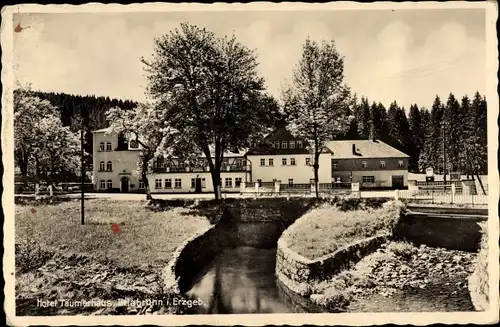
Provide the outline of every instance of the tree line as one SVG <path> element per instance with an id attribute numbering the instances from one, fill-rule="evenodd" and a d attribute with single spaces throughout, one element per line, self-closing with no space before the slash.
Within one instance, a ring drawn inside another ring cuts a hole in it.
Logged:
<path id="1" fill-rule="evenodd" d="M 109 123 L 106 119 L 106 113 L 110 108 L 117 107 L 129 110 L 138 104 L 130 100 L 111 99 L 107 97 L 85 96 L 60 93 L 35 91 L 28 86 L 18 88 L 14 92 L 15 162 L 23 178 L 30 176 L 50 181 L 57 180 L 68 180 L 77 178 L 76 171 L 80 169 L 81 153 L 80 131 L 83 125 L 84 135 L 84 162 L 88 172 L 92 163 L 92 131 L 108 127 Z"/>
<path id="2" fill-rule="evenodd" d="M 303 45 L 301 57 L 294 69 L 292 82 L 285 85 L 279 98 L 275 98 L 266 91 L 265 80 L 258 72 L 258 59 L 255 52 L 239 42 L 234 36 L 218 36 L 204 28 L 184 23 L 179 27 L 156 39 L 151 58 L 141 58 L 147 76 L 146 94 L 150 100 L 144 103 L 49 93 L 18 93 L 33 97 L 30 108 L 51 104 L 60 110 L 59 122 L 70 132 L 76 131 L 83 125 L 87 132 L 109 126 L 115 133 L 125 133 L 141 145 L 138 171 L 147 191 L 147 197 L 151 198 L 147 177 L 151 170 L 151 163 L 158 158 L 168 159 L 173 156 L 187 161 L 196 160 L 200 155 L 205 157 L 210 168 L 215 198 L 220 199 L 221 168 L 225 152 L 256 146 L 266 146 L 261 143 L 265 135 L 277 127 L 284 125 L 296 136 L 308 140 L 309 149 L 314 158 L 312 167 L 318 196 L 318 181 L 319 157 L 327 141 L 334 139 L 374 137 L 383 140 L 410 155 L 410 170 L 421 171 L 430 166 L 438 170 L 444 153 L 447 171 L 461 170 L 476 173 L 486 170 L 486 100 L 478 94 L 471 101 L 465 96 L 460 104 L 452 94 L 444 105 L 438 97 L 430 110 L 412 105 L 407 118 L 405 109 L 393 102 L 387 111 L 381 103 L 371 103 L 364 97 L 358 100 L 344 80 L 344 57 L 340 55 L 333 40 L 318 43 L 308 38 Z M 91 135 L 86 135 L 87 151 L 91 152 Z M 15 104 L 15 112 L 31 115 L 29 110 L 22 110 Z M 28 137 L 17 144 L 33 141 Z M 80 122 L 80 110 L 85 112 Z"/>
<path id="3" fill-rule="evenodd" d="M 430 110 L 424 107 L 420 107 L 416 104 L 411 105 L 408 112 L 395 101 L 391 103 L 387 111 L 382 103 L 370 102 L 366 97 L 356 100 L 353 109 L 354 118 L 351 122 L 349 130 L 343 137 L 347 139 L 366 139 L 373 138 L 381 140 L 409 155 L 409 171 L 414 172 L 423 172 L 431 166 L 436 172 L 444 173 L 456 172 L 469 175 L 482 174 L 487 174 L 487 105 L 486 98 L 477 91 L 472 99 L 465 95 L 459 101 L 454 94 L 450 93 L 445 103 L 437 95 Z"/>

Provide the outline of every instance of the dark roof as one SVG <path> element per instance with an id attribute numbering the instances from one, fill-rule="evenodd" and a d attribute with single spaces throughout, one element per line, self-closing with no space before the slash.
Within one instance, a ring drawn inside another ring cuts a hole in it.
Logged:
<path id="1" fill-rule="evenodd" d="M 385 143 L 379 140 L 341 140 L 337 141 L 331 141 L 327 143 L 327 147 L 333 152 L 332 157 L 333 159 L 374 158 L 408 158 L 408 155 Z M 356 149 L 356 154 L 353 153 L 353 144 Z"/>

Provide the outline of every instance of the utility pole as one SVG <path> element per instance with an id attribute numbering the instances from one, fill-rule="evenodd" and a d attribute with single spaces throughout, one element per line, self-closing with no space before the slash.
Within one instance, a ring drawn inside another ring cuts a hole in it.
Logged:
<path id="1" fill-rule="evenodd" d="M 85 176 L 84 155 L 84 121 L 83 104 L 83 100 L 80 106 L 81 124 L 81 179 L 81 225 L 85 225 L 84 197 L 84 180 Z"/>
<path id="2" fill-rule="evenodd" d="M 445 124 L 443 121 L 442 126 L 442 134 L 443 152 L 443 180 L 445 184 L 446 182 L 446 159 L 445 146 L 446 142 L 445 135 Z"/>

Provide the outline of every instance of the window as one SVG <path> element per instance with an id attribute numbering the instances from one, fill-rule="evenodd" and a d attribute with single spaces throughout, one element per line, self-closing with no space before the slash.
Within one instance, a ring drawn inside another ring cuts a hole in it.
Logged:
<path id="1" fill-rule="evenodd" d="M 155 179 L 155 188 L 158 189 L 162 187 L 162 180 L 160 179 Z"/>
<path id="2" fill-rule="evenodd" d="M 274 143 L 274 147 L 278 149 L 280 148 L 280 142 L 279 141 L 275 141 Z"/>
<path id="3" fill-rule="evenodd" d="M 332 165 L 334 169 L 337 169 L 338 167 L 338 163 L 337 162 L 333 162 Z"/>
<path id="4" fill-rule="evenodd" d="M 290 161 L 290 165 L 295 166 L 296 164 L 295 158 L 291 158 Z"/>
<path id="5" fill-rule="evenodd" d="M 399 168 L 403 168 L 404 166 L 404 161 L 403 160 L 399 160 L 398 162 L 398 166 Z"/>
<path id="6" fill-rule="evenodd" d="M 282 158 L 282 165 L 287 165 L 287 159 L 286 158 Z"/>
<path id="7" fill-rule="evenodd" d="M 380 168 L 386 168 L 386 162 L 384 161 L 380 161 Z"/>
<path id="8" fill-rule="evenodd" d="M 112 162 L 110 161 L 108 161 L 106 166 L 106 170 L 108 171 L 112 171 Z"/>
<path id="9" fill-rule="evenodd" d="M 106 151 L 112 151 L 112 146 L 111 142 L 107 142 L 106 147 Z"/>
<path id="10" fill-rule="evenodd" d="M 293 185 L 293 179 L 288 179 L 288 185 L 291 185 L 289 186 Z"/>
<path id="11" fill-rule="evenodd" d="M 196 183 L 196 179 L 195 178 L 191 178 L 191 188 L 193 188 L 194 190 Z"/>
<path id="12" fill-rule="evenodd" d="M 99 151 L 104 151 L 105 149 L 105 147 L 104 142 L 100 142 L 99 149 Z"/>
<path id="13" fill-rule="evenodd" d="M 302 148 L 302 142 L 303 141 L 299 140 L 297 142 L 296 140 L 297 148 Z"/>
<path id="14" fill-rule="evenodd" d="M 170 178 L 169 179 L 165 179 L 164 189 L 165 188 L 172 188 L 172 182 Z"/>
<path id="15" fill-rule="evenodd" d="M 269 166 L 273 166 L 274 165 L 274 161 L 271 157 L 269 160 Z"/>
<path id="16" fill-rule="evenodd" d="M 139 146 L 139 144 L 137 140 L 131 140 L 129 146 L 130 148 L 137 149 Z"/>
<path id="17" fill-rule="evenodd" d="M 296 144 L 295 141 L 290 141 L 289 144 L 289 148 L 294 149 Z"/>
<path id="18" fill-rule="evenodd" d="M 105 180 L 100 180 L 100 184 L 99 188 L 101 189 L 105 189 L 106 185 L 105 184 Z"/>
<path id="19" fill-rule="evenodd" d="M 112 187 L 112 180 L 107 180 L 107 189 L 111 189 Z"/>
<path id="20" fill-rule="evenodd" d="M 311 158 L 306 158 L 305 161 L 307 166 L 310 166 L 311 164 Z"/>
<path id="21" fill-rule="evenodd" d="M 367 168 L 367 161 L 362 161 L 362 168 Z"/>
<path id="22" fill-rule="evenodd" d="M 373 176 L 363 176 L 362 179 L 363 183 L 375 183 L 375 177 Z"/>
<path id="23" fill-rule="evenodd" d="M 225 178 L 225 187 L 228 188 L 232 188 L 232 178 Z"/>
<path id="24" fill-rule="evenodd" d="M 282 141 L 281 146 L 283 149 L 287 149 L 288 145 L 288 142 L 286 141 Z"/>
<path id="25" fill-rule="evenodd" d="M 180 178 L 176 179 L 175 180 L 175 188 L 182 188 L 182 182 Z"/>
<path id="26" fill-rule="evenodd" d="M 265 166 L 265 159 L 260 159 L 260 166 Z"/>
<path id="27" fill-rule="evenodd" d="M 235 180 L 235 187 L 240 187 L 242 180 L 242 178 L 240 177 L 236 177 Z"/>
<path id="28" fill-rule="evenodd" d="M 145 189 L 145 185 L 143 181 L 139 181 L 139 189 Z"/>
<path id="29" fill-rule="evenodd" d="M 100 162 L 99 171 L 105 171 L 105 165 L 104 161 L 102 161 Z"/>

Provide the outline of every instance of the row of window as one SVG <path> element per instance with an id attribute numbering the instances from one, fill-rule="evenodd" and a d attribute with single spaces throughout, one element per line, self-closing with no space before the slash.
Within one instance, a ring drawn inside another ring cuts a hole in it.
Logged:
<path id="1" fill-rule="evenodd" d="M 100 189 L 111 189 L 113 186 L 112 180 L 100 180 Z M 139 189 L 144 189 L 145 187 L 144 183 L 145 182 L 141 181 L 139 183 Z"/>
<path id="2" fill-rule="evenodd" d="M 274 166 L 274 159 L 269 157 L 268 162 L 268 166 Z M 399 159 L 398 164 L 398 168 L 404 168 L 404 161 Z M 290 158 L 290 165 L 295 167 L 296 163 L 296 159 L 294 158 Z M 305 164 L 309 166 L 310 166 L 312 161 L 311 158 L 305 158 Z M 260 160 L 260 166 L 266 166 L 266 159 L 262 158 Z M 386 168 L 386 162 L 384 161 L 380 161 L 379 166 L 381 168 Z M 282 166 L 286 166 L 288 162 L 287 158 L 282 158 Z M 368 162 L 366 161 L 362 161 L 362 168 L 368 168 Z M 334 162 L 332 165 L 334 169 L 338 169 L 338 163 Z"/>
<path id="3" fill-rule="evenodd" d="M 112 151 L 112 143 L 110 142 L 100 142 L 99 147 L 99 151 Z M 134 149 L 138 148 L 138 142 L 134 140 L 133 139 L 130 143 L 129 147 Z"/>
<path id="4" fill-rule="evenodd" d="M 274 141 L 272 144 L 273 147 L 279 149 L 281 143 L 281 148 L 284 149 L 290 148 L 291 149 L 298 148 L 302 148 L 303 146 L 303 145 L 302 141 L 298 140 L 299 141 Z"/>
<path id="5" fill-rule="evenodd" d="M 291 157 L 289 162 L 291 166 L 295 166 L 296 164 L 296 159 Z M 269 158 L 268 161 L 268 166 L 274 166 L 274 160 L 273 158 Z M 266 166 L 266 159 L 262 158 L 261 160 L 260 158 L 260 166 Z M 288 164 L 288 159 L 286 158 L 282 158 L 282 165 L 285 166 Z M 306 165 L 308 161 L 307 159 L 311 159 L 310 158 L 306 158 L 306 159 Z"/>
<path id="6" fill-rule="evenodd" d="M 112 168 L 112 163 L 113 162 L 109 161 L 106 163 L 103 161 L 101 161 L 99 167 L 99 171 L 103 172 L 106 171 L 111 172 L 113 167 Z"/>
<path id="7" fill-rule="evenodd" d="M 168 189 L 174 188 L 178 189 L 182 188 L 182 179 L 178 178 L 174 178 L 174 184 L 172 184 L 172 178 L 161 180 L 163 179 L 155 179 L 155 189 L 162 189 L 160 188 Z M 226 188 L 233 188 L 233 178 L 228 177 L 224 179 L 224 184 L 222 184 L 222 178 L 220 181 L 221 185 L 222 185 Z M 234 180 L 234 187 L 239 188 L 242 182 L 242 178 L 237 176 Z M 191 177 L 191 187 L 192 189 L 196 188 L 196 179 Z M 206 179 L 201 177 L 201 188 L 206 188 Z"/>

